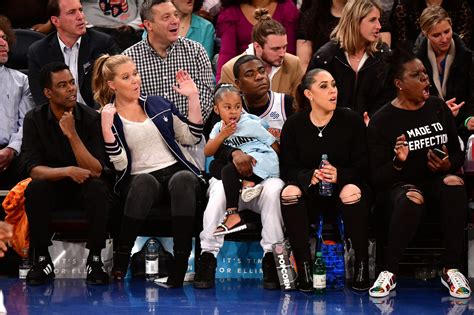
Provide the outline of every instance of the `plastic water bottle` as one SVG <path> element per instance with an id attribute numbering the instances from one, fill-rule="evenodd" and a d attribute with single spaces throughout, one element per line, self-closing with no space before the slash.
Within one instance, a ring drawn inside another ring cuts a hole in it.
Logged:
<path id="1" fill-rule="evenodd" d="M 153 280 L 158 277 L 158 261 L 159 261 L 158 257 L 159 245 L 157 241 L 152 238 L 147 241 L 146 245 L 145 258 L 145 275 L 147 280 Z"/>
<path id="2" fill-rule="evenodd" d="M 319 182 L 319 192 L 320 196 L 325 196 L 327 197 L 332 196 L 333 192 L 333 187 L 332 183 L 323 180 Z M 322 154 L 321 163 L 320 161 L 319 169 L 322 169 L 324 165 L 329 164 L 328 157 L 328 155 L 326 154 Z"/>
<path id="3" fill-rule="evenodd" d="M 31 265 L 29 257 L 29 249 L 30 248 L 26 247 L 22 249 L 22 257 L 21 261 L 19 265 L 19 279 L 26 279 L 26 277 L 28 273 L 32 266 Z"/>
<path id="4" fill-rule="evenodd" d="M 315 293 L 320 294 L 324 293 L 324 292 L 326 288 L 326 268 L 324 260 L 321 252 L 317 252 L 316 254 L 316 258 L 313 267 L 313 286 Z"/>

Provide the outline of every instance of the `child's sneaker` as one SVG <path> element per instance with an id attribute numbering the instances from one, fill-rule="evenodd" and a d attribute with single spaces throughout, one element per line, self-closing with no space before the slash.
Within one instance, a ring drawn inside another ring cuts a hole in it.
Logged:
<path id="1" fill-rule="evenodd" d="M 379 274 L 379 275 L 377 279 L 369 290 L 369 295 L 372 297 L 384 297 L 388 295 L 389 295 L 390 291 L 394 290 L 396 287 L 396 278 L 394 274 L 388 271 L 384 271 Z"/>
<path id="2" fill-rule="evenodd" d="M 444 268 L 441 277 L 441 281 L 444 286 L 448 288 L 451 296 L 458 298 L 470 298 L 471 290 L 468 282 L 462 273 L 457 269 L 451 269 L 447 270 L 447 272 Z"/>
<path id="3" fill-rule="evenodd" d="M 256 185 L 251 187 L 243 187 L 241 194 L 241 197 L 244 202 L 248 202 L 252 200 L 260 195 L 263 189 L 263 186 L 259 184 Z"/>

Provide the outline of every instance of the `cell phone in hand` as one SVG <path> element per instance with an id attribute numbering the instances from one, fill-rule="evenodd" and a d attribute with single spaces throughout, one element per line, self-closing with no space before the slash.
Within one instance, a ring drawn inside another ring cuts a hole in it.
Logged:
<path id="1" fill-rule="evenodd" d="M 433 151 L 440 159 L 444 159 L 448 156 L 447 153 L 442 150 L 438 148 L 434 148 Z"/>

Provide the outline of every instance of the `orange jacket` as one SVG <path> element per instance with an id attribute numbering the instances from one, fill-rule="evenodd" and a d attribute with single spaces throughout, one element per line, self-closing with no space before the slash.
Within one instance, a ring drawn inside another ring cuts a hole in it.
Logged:
<path id="1" fill-rule="evenodd" d="M 28 185 L 31 182 L 32 178 L 28 178 L 18 183 L 15 187 L 13 187 L 3 201 L 2 205 L 6 213 L 5 221 L 13 226 L 13 237 L 11 241 L 14 250 L 21 256 L 23 256 L 23 249 L 29 247 L 29 228 L 28 221 L 24 206 L 25 202 L 24 193 Z"/>

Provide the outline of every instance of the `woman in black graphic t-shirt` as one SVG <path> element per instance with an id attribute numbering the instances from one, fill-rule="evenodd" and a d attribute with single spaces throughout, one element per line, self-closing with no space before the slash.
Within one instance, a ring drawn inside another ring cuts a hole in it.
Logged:
<path id="1" fill-rule="evenodd" d="M 443 243 L 445 250 L 442 258 L 443 268 L 441 281 L 449 289 L 452 296 L 465 299 L 470 296 L 469 284 L 458 270 L 461 264 L 461 260 L 466 219 L 467 199 L 463 181 L 455 173 L 463 164 L 463 154 L 458 139 L 455 122 L 449 109 L 441 99 L 429 96 L 430 83 L 423 63 L 414 56 L 406 52 L 400 51 L 393 55 L 391 76 L 397 91 L 397 97 L 381 109 L 371 120 L 368 127 L 368 139 L 373 185 L 379 190 L 378 200 L 384 200 L 385 204 L 377 208 L 381 211 L 391 210 L 388 226 L 384 227 L 388 232 L 388 238 L 384 255 L 385 271 L 381 272 L 369 292 L 372 297 L 386 297 L 396 286 L 396 276 L 401 255 L 415 233 L 426 205 L 428 209 L 439 207 L 444 236 Z"/>

